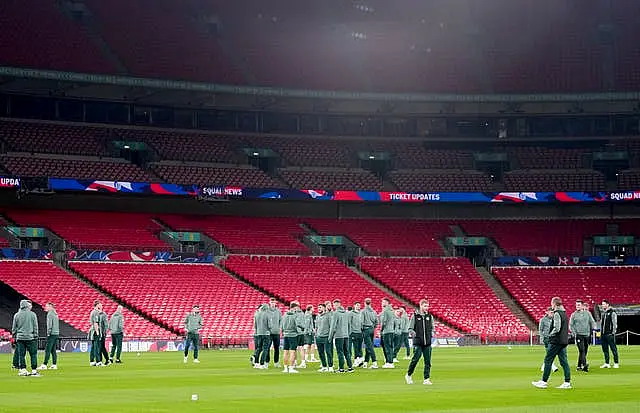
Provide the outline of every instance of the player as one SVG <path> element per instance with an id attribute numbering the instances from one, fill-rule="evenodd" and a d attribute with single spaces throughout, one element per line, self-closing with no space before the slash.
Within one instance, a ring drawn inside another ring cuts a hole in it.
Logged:
<path id="1" fill-rule="evenodd" d="M 103 309 L 100 314 L 100 326 L 101 330 L 100 343 L 100 347 L 101 357 L 105 359 L 104 366 L 109 366 L 111 363 L 110 359 L 109 354 L 106 348 L 106 338 L 108 327 L 108 316 Z"/>
<path id="2" fill-rule="evenodd" d="M 588 372 L 587 354 L 588 350 L 591 331 L 593 326 L 591 314 L 587 311 L 584 310 L 584 305 L 582 300 L 576 300 L 576 311 L 572 313 L 569 324 L 571 332 L 575 337 L 575 342 L 579 353 L 578 357 L 578 361 L 576 369 L 580 371 Z"/>
<path id="3" fill-rule="evenodd" d="M 360 367 L 364 362 L 362 350 L 363 338 L 363 315 L 361 311 L 361 302 L 355 302 L 354 307 L 350 314 L 350 322 L 349 326 L 350 338 L 350 348 L 353 348 L 354 360 L 353 365 L 356 367 Z"/>
<path id="4" fill-rule="evenodd" d="M 349 328 L 350 314 L 346 312 L 339 299 L 336 299 L 332 302 L 336 313 L 333 315 L 329 335 L 329 340 L 331 341 L 335 340 L 335 346 L 338 357 L 339 368 L 338 372 L 343 373 L 345 372 L 345 358 L 349 373 L 354 371 L 352 361 L 349 355 L 349 351 L 348 347 L 349 343 Z"/>
<path id="5" fill-rule="evenodd" d="M 381 336 L 385 358 L 385 363 L 382 368 L 387 369 L 391 369 L 395 368 L 393 362 L 394 340 L 394 331 L 395 315 L 391 306 L 388 298 L 384 298 L 382 301 L 382 313 L 380 314 Z"/>
<path id="6" fill-rule="evenodd" d="M 121 358 L 122 347 L 123 343 L 124 329 L 123 307 L 122 305 L 118 305 L 116 310 L 109 320 L 109 329 L 111 333 L 112 343 L 112 347 L 109 359 L 111 363 L 114 363 L 114 354 L 115 356 L 115 363 L 120 364 L 122 363 Z"/>
<path id="7" fill-rule="evenodd" d="M 59 319 L 53 303 L 49 302 L 45 306 L 45 310 L 47 313 L 46 325 L 47 329 L 47 340 L 45 350 L 45 355 L 43 363 L 39 368 L 39 370 L 47 370 L 50 356 L 52 361 L 51 370 L 57 370 L 57 344 L 59 336 Z"/>
<path id="8" fill-rule="evenodd" d="M 401 345 L 402 331 L 402 316 L 400 308 L 396 308 L 394 311 L 395 318 L 394 319 L 394 325 L 393 358 L 393 362 L 398 364 L 399 360 L 397 358 Z"/>
<path id="9" fill-rule="evenodd" d="M 401 328 L 401 332 L 400 345 L 398 349 L 404 346 L 406 350 L 406 356 L 403 358 L 408 361 L 411 357 L 411 349 L 409 343 L 409 328 L 410 320 L 407 312 L 406 307 L 402 306 L 400 307 L 401 313 L 401 321 L 402 319 Z"/>
<path id="10" fill-rule="evenodd" d="M 318 305 L 318 315 L 316 319 L 316 339 L 321 366 L 321 367 L 318 371 L 322 373 L 325 372 L 334 372 L 333 361 L 333 346 L 329 338 L 331 319 L 331 315 L 326 310 L 326 305 L 322 303 Z"/>
<path id="11" fill-rule="evenodd" d="M 531 382 L 535 387 L 542 388 L 547 388 L 548 384 L 547 382 L 551 372 L 552 363 L 557 355 L 564 372 L 564 382 L 556 388 L 563 389 L 571 389 L 571 374 L 568 362 L 566 349 L 568 344 L 568 337 L 569 333 L 568 318 L 565 310 L 562 304 L 562 300 L 558 297 L 554 297 L 551 302 L 554 311 L 553 318 L 551 322 L 551 330 L 549 334 L 549 344 L 544 361 L 544 372 L 541 380 L 536 382 Z"/>
<path id="12" fill-rule="evenodd" d="M 269 305 L 265 304 L 262 304 L 259 309 L 255 317 L 256 327 L 256 334 L 257 340 L 255 345 L 256 347 L 256 354 L 254 368 L 261 369 L 267 369 L 268 367 L 266 360 L 268 355 L 271 341 L 270 334 L 270 320 L 268 312 Z"/>
<path id="13" fill-rule="evenodd" d="M 12 331 L 12 335 L 16 340 L 17 345 L 16 350 L 18 353 L 18 360 L 19 376 L 40 376 L 37 367 L 37 354 L 38 322 L 36 314 L 31 311 L 32 306 L 30 301 L 26 300 L 20 300 L 20 308 L 13 318 Z M 31 374 L 26 370 L 26 352 L 29 352 L 31 368 Z"/>
<path id="14" fill-rule="evenodd" d="M 290 303 L 290 309 L 285 314 L 282 324 L 282 332 L 284 339 L 284 347 L 283 362 L 284 368 L 283 373 L 293 373 L 295 374 L 300 373 L 295 369 L 296 365 L 296 353 L 298 345 L 298 334 L 302 331 L 297 322 L 297 310 L 299 306 L 295 301 Z"/>
<path id="15" fill-rule="evenodd" d="M 362 367 L 367 369 L 369 361 L 372 361 L 371 368 L 376 370 L 378 367 L 373 341 L 374 341 L 374 331 L 378 324 L 378 316 L 371 306 L 372 298 L 365 298 L 365 306 L 362 312 L 362 317 L 363 339 L 365 347 L 365 356 Z"/>
<path id="16" fill-rule="evenodd" d="M 296 318 L 296 322 L 298 326 L 297 351 L 297 358 L 299 362 L 298 368 L 306 368 L 305 354 L 304 349 L 304 342 L 305 338 L 304 334 L 305 328 L 305 314 L 302 310 L 298 301 L 294 301 L 297 305 L 295 312 Z"/>
<path id="17" fill-rule="evenodd" d="M 101 336 L 100 315 L 102 312 L 102 303 L 97 299 L 94 303 L 94 307 L 90 314 L 90 325 L 89 338 L 91 341 L 90 366 L 102 366 Z"/>
<path id="18" fill-rule="evenodd" d="M 409 333 L 413 338 L 413 346 L 414 352 L 405 377 L 406 384 L 413 384 L 412 376 L 420 359 L 424 357 L 423 385 L 432 385 L 430 378 L 432 346 L 431 348 L 432 340 L 435 336 L 435 324 L 433 318 L 429 313 L 429 301 L 423 298 L 420 302 L 420 307 L 415 313 L 409 323 L 408 329 Z"/>
<path id="19" fill-rule="evenodd" d="M 184 323 L 184 327 L 187 333 L 187 334 L 184 346 L 184 363 L 188 363 L 188 355 L 190 344 L 193 348 L 193 363 L 200 363 L 198 356 L 199 356 L 199 347 L 200 341 L 199 332 L 203 327 L 203 321 L 200 313 L 200 309 L 199 305 L 194 305 L 191 312 L 185 317 Z"/>
<path id="20" fill-rule="evenodd" d="M 311 355 L 313 354 L 314 334 L 314 330 L 313 313 L 314 309 L 312 305 L 308 305 L 305 311 L 304 316 L 304 321 L 303 330 L 304 338 L 303 347 L 305 366 L 307 362 L 315 362 L 315 356 L 312 360 Z"/>
<path id="21" fill-rule="evenodd" d="M 259 368 L 257 367 L 260 358 L 260 354 L 262 350 L 262 345 L 261 347 L 260 339 L 257 332 L 258 328 L 258 322 L 259 314 L 262 304 L 260 304 L 254 313 L 254 317 L 253 322 L 254 332 L 253 336 L 254 340 L 254 351 L 250 358 L 251 365 L 255 368 Z"/>
<path id="22" fill-rule="evenodd" d="M 599 368 L 611 368 L 610 362 L 609 349 L 610 348 L 613 355 L 614 363 L 613 368 L 619 368 L 619 357 L 615 338 L 615 334 L 617 330 L 617 313 L 611 308 L 608 300 L 602 300 L 602 306 L 603 312 L 601 318 L 601 345 L 604 356 L 604 364 Z"/>
<path id="23" fill-rule="evenodd" d="M 546 313 L 541 319 L 539 323 L 539 334 L 541 342 L 544 346 L 547 352 L 550 344 L 549 338 L 549 334 L 551 330 L 551 322 L 553 319 L 553 308 L 549 307 Z M 558 368 L 553 362 L 552 367 L 553 372 L 557 372 Z M 544 363 L 543 361 L 540 371 L 544 372 Z"/>
<path id="24" fill-rule="evenodd" d="M 271 344 L 273 345 L 274 353 L 274 367 L 279 368 L 280 366 L 280 333 L 282 325 L 282 315 L 277 305 L 277 300 L 272 296 L 269 301 L 269 307 L 268 311 L 270 330 Z M 270 357 L 268 352 L 267 354 L 266 363 L 268 364 L 270 361 Z"/>

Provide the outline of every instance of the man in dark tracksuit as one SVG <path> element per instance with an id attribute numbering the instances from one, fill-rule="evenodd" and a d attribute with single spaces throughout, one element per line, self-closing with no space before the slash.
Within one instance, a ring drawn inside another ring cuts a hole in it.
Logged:
<path id="1" fill-rule="evenodd" d="M 97 299 L 94 303 L 94 308 L 91 312 L 90 317 L 90 323 L 89 340 L 91 340 L 90 366 L 102 366 L 101 336 L 100 315 L 102 312 L 102 305 Z"/>
<path id="2" fill-rule="evenodd" d="M 615 338 L 615 334 L 617 330 L 617 313 L 610 307 L 610 303 L 606 300 L 602 300 L 602 306 L 603 312 L 601 317 L 601 344 L 604 356 L 605 363 L 600 368 L 611 368 L 610 362 L 609 349 L 610 348 L 613 354 L 614 364 L 613 368 L 619 368 L 619 358 Z"/>
<path id="3" fill-rule="evenodd" d="M 274 353 L 274 367 L 280 367 L 280 341 L 281 343 L 280 335 L 280 331 L 282 327 L 282 314 L 277 306 L 277 300 L 272 297 L 270 299 L 268 313 L 269 318 L 270 330 L 271 344 L 273 345 Z M 270 356 L 267 352 L 266 364 L 268 365 L 270 361 Z"/>
<path id="4" fill-rule="evenodd" d="M 37 369 L 37 355 L 38 323 L 36 315 L 31 310 L 31 303 L 27 300 L 20 300 L 20 310 L 13 316 L 12 335 L 15 339 L 17 344 L 16 351 L 18 354 L 18 360 L 19 376 L 28 376 L 29 374 L 26 368 L 26 353 L 28 352 L 30 356 L 31 370 L 31 376 L 39 376 Z"/>
<path id="5" fill-rule="evenodd" d="M 551 323 L 553 319 L 554 312 L 552 307 L 548 307 L 546 315 L 542 317 L 540 321 L 538 330 L 541 343 L 544 345 L 545 351 L 548 351 L 550 344 L 550 340 L 549 336 L 551 329 Z M 558 367 L 553 362 L 552 367 L 552 371 L 554 372 L 558 370 Z M 540 371 L 544 372 L 544 360 L 543 362 Z"/>
<path id="6" fill-rule="evenodd" d="M 375 329 L 378 323 L 378 316 L 371 306 L 371 298 L 365 298 L 365 306 L 362 312 L 362 321 L 363 337 L 365 348 L 365 356 L 363 366 L 363 368 L 367 368 L 368 361 L 372 362 L 371 368 L 376 369 L 378 368 L 374 345 L 373 342 Z"/>
<path id="7" fill-rule="evenodd" d="M 113 363 L 114 361 L 114 354 L 115 356 L 115 363 L 121 364 L 121 355 L 123 342 L 124 330 L 124 320 L 122 312 L 123 308 L 122 305 L 118 305 L 117 309 L 111 317 L 109 321 L 109 329 L 111 333 L 112 341 L 112 347 L 110 355 L 110 362 Z"/>
<path id="8" fill-rule="evenodd" d="M 188 355 L 190 344 L 193 348 L 193 363 L 199 364 L 200 362 L 198 358 L 199 354 L 199 350 L 200 338 L 199 333 L 203 326 L 203 320 L 200 314 L 200 308 L 198 305 L 194 305 L 191 312 L 185 317 L 184 326 L 187 334 L 184 346 L 184 363 L 188 363 Z"/>
<path id="9" fill-rule="evenodd" d="M 363 327 L 363 315 L 360 309 L 360 302 L 354 303 L 354 309 L 350 313 L 350 323 L 349 327 L 350 335 L 350 349 L 353 348 L 354 360 L 354 364 L 357 368 L 364 362 L 364 358 L 362 357 Z"/>
<path id="10" fill-rule="evenodd" d="M 254 368 L 259 369 L 267 369 L 266 359 L 269 352 L 270 344 L 271 340 L 270 333 L 269 317 L 267 312 L 268 308 L 268 304 L 262 304 L 255 317 L 256 329 L 256 334 L 257 340 L 255 344 L 256 349 L 255 356 L 255 361 Z"/>
<path id="11" fill-rule="evenodd" d="M 569 324 L 571 333 L 575 336 L 575 342 L 579 353 L 577 365 L 577 369 L 588 373 L 588 367 L 587 356 L 591 332 L 594 325 L 593 318 L 589 312 L 584 310 L 584 306 L 582 300 L 576 300 L 576 311 L 571 315 Z"/>
<path id="12" fill-rule="evenodd" d="M 564 308 L 562 305 L 562 300 L 558 297 L 554 297 L 551 302 L 554 312 L 553 318 L 551 324 L 551 330 L 549 336 L 550 344 L 544 360 L 544 371 L 541 381 L 531 382 L 535 387 L 542 388 L 548 388 L 547 382 L 551 373 L 552 363 L 557 355 L 564 372 L 564 383 L 557 387 L 560 389 L 571 389 L 571 374 L 568 362 L 566 349 L 568 344 L 569 332 L 569 321 Z"/>
<path id="13" fill-rule="evenodd" d="M 401 328 L 401 346 L 404 346 L 406 350 L 406 354 L 405 359 L 406 360 L 410 359 L 411 353 L 411 349 L 409 343 L 409 326 L 410 320 L 405 307 L 400 307 L 401 311 L 401 321 L 402 319 Z"/>
<path id="14" fill-rule="evenodd" d="M 316 318 L 317 333 L 316 331 L 316 342 L 321 364 L 321 368 L 317 371 L 322 372 L 334 372 L 333 363 L 333 346 L 330 345 L 329 338 L 331 319 L 331 315 L 326 311 L 325 303 L 318 304 L 318 315 Z"/>
<path id="15" fill-rule="evenodd" d="M 106 336 L 108 329 L 108 317 L 104 309 L 100 314 L 100 326 L 101 330 L 100 345 L 101 356 L 105 359 L 104 365 L 108 367 L 111 363 L 110 359 L 109 354 L 106 348 Z"/>
<path id="16" fill-rule="evenodd" d="M 424 299 L 420 301 L 420 309 L 414 313 L 414 315 L 409 324 L 409 333 L 413 338 L 413 357 L 410 362 L 407 373 L 405 377 L 406 384 L 413 384 L 412 376 L 418 363 L 420 358 L 424 358 L 424 364 L 423 385 L 433 385 L 430 380 L 431 360 L 432 347 L 431 346 L 432 340 L 435 336 L 435 324 L 432 317 L 428 312 L 429 308 L 429 304 L 428 300 Z"/>
<path id="17" fill-rule="evenodd" d="M 47 323 L 47 340 L 45 350 L 45 356 L 43 364 L 38 370 L 47 370 L 50 356 L 52 360 L 51 370 L 57 370 L 57 344 L 59 336 L 59 319 L 53 303 L 48 302 L 45 307 L 47 314 L 46 325 Z"/>
<path id="18" fill-rule="evenodd" d="M 353 371 L 352 361 L 349 355 L 349 351 L 348 347 L 349 341 L 349 326 L 350 314 L 342 306 L 340 300 L 334 300 L 333 305 L 335 310 L 332 319 L 329 335 L 329 340 L 332 341 L 335 339 L 335 346 L 338 357 L 339 367 L 339 372 L 344 374 L 345 358 L 349 373 Z"/>

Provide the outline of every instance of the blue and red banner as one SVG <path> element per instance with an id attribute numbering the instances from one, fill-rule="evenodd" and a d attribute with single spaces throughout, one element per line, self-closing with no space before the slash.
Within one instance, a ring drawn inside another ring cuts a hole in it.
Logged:
<path id="1" fill-rule="evenodd" d="M 164 251 L 148 252 L 116 251 L 101 250 L 68 250 L 67 256 L 69 260 L 81 261 L 103 261 L 126 262 L 169 262 L 192 263 L 214 263 L 214 258 L 212 254 Z"/>
<path id="2" fill-rule="evenodd" d="M 599 266 L 622 265 L 640 265 L 640 257 L 636 257 L 612 258 L 601 256 L 561 256 L 557 257 L 541 256 L 530 257 L 520 256 L 505 256 L 493 258 L 492 266 L 524 266 L 528 267 L 535 266 Z"/>
<path id="3" fill-rule="evenodd" d="M 20 188 L 20 178 L 12 177 L 8 177 L 0 176 L 0 188 Z"/>
<path id="4" fill-rule="evenodd" d="M 640 191 L 596 192 L 427 192 L 377 191 L 335 191 L 315 189 L 269 188 L 258 188 L 234 186 L 206 186 L 151 183 L 65 179 L 50 178 L 50 189 L 57 191 L 76 191 L 180 196 L 199 196 L 212 199 L 262 199 L 307 200 L 402 203 L 567 203 L 622 202 L 640 201 Z"/>

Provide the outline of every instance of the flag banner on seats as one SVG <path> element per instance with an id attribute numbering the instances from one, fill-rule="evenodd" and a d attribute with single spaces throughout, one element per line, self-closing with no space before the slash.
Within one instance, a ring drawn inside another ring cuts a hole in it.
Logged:
<path id="1" fill-rule="evenodd" d="M 29 249 L 7 248 L 0 248 L 0 258 L 13 259 L 52 259 L 52 255 L 50 251 L 41 250 L 37 249 Z"/>
<path id="2" fill-rule="evenodd" d="M 212 254 L 204 253 L 175 252 L 169 251 L 138 252 L 130 251 L 91 250 L 90 250 L 68 250 L 67 254 L 68 260 L 81 261 L 103 261 L 126 262 L 170 262 L 193 263 L 214 263 L 214 257 Z"/>
<path id="3" fill-rule="evenodd" d="M 501 257 L 495 257 L 491 266 L 600 266 L 623 265 L 640 265 L 640 257 L 628 257 L 620 258 L 616 257 L 592 256 L 561 256 L 557 257 L 541 256 L 534 257 L 516 256 L 505 256 Z"/>
<path id="4" fill-rule="evenodd" d="M 206 186 L 132 182 L 51 178 L 49 182 L 52 191 L 72 191 L 183 196 L 228 199 L 266 199 L 371 202 L 400 203 L 573 203 L 622 202 L 640 201 L 640 191 L 614 192 L 437 192 L 365 191 L 279 188 L 257 188 L 228 185 L 210 185 Z"/>

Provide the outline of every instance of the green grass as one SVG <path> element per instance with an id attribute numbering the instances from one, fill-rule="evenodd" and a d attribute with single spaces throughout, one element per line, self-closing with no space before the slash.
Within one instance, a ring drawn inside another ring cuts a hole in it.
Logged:
<path id="1" fill-rule="evenodd" d="M 316 372 L 316 365 L 296 375 L 284 374 L 278 369 L 263 371 L 253 370 L 248 364 L 249 351 L 202 351 L 200 365 L 183 365 L 181 353 L 143 353 L 139 358 L 134 354 L 123 354 L 124 364 L 103 368 L 89 368 L 87 354 L 60 354 L 59 371 L 45 371 L 42 378 L 18 377 L 16 372 L 10 370 L 10 355 L 0 355 L 0 387 L 0 412 L 25 412 L 38 408 L 48 412 L 192 412 L 206 411 L 227 412 L 245 411 L 268 412 L 416 412 L 420 411 L 455 412 L 482 412 L 489 411 L 522 413 L 529 412 L 640 412 L 640 348 L 621 347 L 621 369 L 599 370 L 603 355 L 598 347 L 591 347 L 590 360 L 594 368 L 589 374 L 572 371 L 574 389 L 568 391 L 551 388 L 544 390 L 533 388 L 529 382 L 540 378 L 539 368 L 543 355 L 542 347 L 470 347 L 465 348 L 437 348 L 433 350 L 432 388 L 421 385 L 421 363 L 414 377 L 416 384 L 408 387 L 403 378 L 408 362 L 403 360 L 395 370 L 359 370 L 352 374 L 321 374 Z M 549 383 L 554 386 L 563 382 L 560 373 L 554 373 Z M 571 365 L 575 366 L 576 352 L 573 346 L 569 350 Z M 191 401 L 191 394 L 199 394 L 199 401 Z"/>

